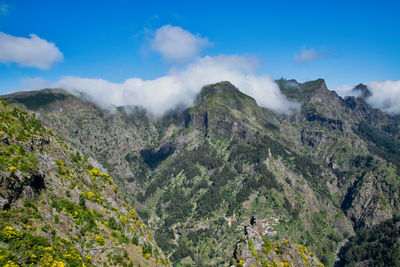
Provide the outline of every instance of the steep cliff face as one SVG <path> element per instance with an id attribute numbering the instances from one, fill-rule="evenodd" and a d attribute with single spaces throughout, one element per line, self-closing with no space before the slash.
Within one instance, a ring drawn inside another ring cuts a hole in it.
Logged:
<path id="1" fill-rule="evenodd" d="M 13 107 L 1 99 L 0 106 L 0 230 L 0 266 L 15 266 L 95 266 L 106 265 L 110 266 L 139 264 L 152 266 L 168 265 L 168 261 L 153 241 L 150 229 L 144 225 L 132 207 L 122 200 L 121 194 L 108 174 L 101 170 L 100 165 L 77 150 L 69 146 L 47 129 L 32 115 Z"/>
<path id="2" fill-rule="evenodd" d="M 39 91 L 6 96 L 7 101 L 31 110 L 61 137 L 102 163 L 116 179 L 125 198 L 155 230 L 155 239 L 161 248 L 171 254 L 171 259 L 177 263 L 197 265 L 207 264 L 216 265 L 226 263 L 240 234 L 240 225 L 254 215 L 261 220 L 280 217 L 279 222 L 271 229 L 277 242 L 285 239 L 307 246 L 326 265 L 334 264 L 336 247 L 359 228 L 370 227 L 390 218 L 399 211 L 399 194 L 400 134 L 398 118 L 392 117 L 370 107 L 364 98 L 342 98 L 328 89 L 324 81 L 321 79 L 300 84 L 294 80 L 278 80 L 281 90 L 290 100 L 301 102 L 301 110 L 291 115 L 280 115 L 258 106 L 254 99 L 242 93 L 228 81 L 204 87 L 195 102 L 195 106 L 189 109 L 172 111 L 161 119 L 154 120 L 138 107 L 120 107 L 108 112 L 83 99 L 58 90 L 64 97 L 44 97 L 52 100 L 31 106 L 33 99 L 39 99 L 53 91 Z"/>

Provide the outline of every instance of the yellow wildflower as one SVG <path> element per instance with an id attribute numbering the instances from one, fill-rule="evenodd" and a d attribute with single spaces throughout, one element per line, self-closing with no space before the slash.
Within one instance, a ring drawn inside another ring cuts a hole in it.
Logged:
<path id="1" fill-rule="evenodd" d="M 90 201 L 91 200 L 95 198 L 95 194 L 91 192 L 87 192 L 87 197 Z"/>
<path id="2" fill-rule="evenodd" d="M 3 266 L 6 267 L 17 267 L 19 266 L 12 261 L 10 260 Z"/>
<path id="3" fill-rule="evenodd" d="M 52 267 L 64 267 L 67 265 L 62 261 L 54 261 L 51 266 Z"/>
<path id="4" fill-rule="evenodd" d="M 4 226 L 3 232 L 6 236 L 9 239 L 13 237 L 17 236 L 18 230 L 15 228 L 11 226 L 6 226 L 5 228 Z"/>
<path id="5" fill-rule="evenodd" d="M 53 252 L 53 248 L 51 247 L 45 247 L 44 250 L 46 252 Z"/>
<path id="6" fill-rule="evenodd" d="M 129 216 L 134 219 L 137 219 L 137 215 L 134 210 L 132 210 L 129 212 Z"/>
<path id="7" fill-rule="evenodd" d="M 34 259 L 38 257 L 34 254 L 34 253 L 30 252 L 29 254 L 29 258 Z"/>
<path id="8" fill-rule="evenodd" d="M 93 168 L 93 169 L 89 171 L 89 175 L 94 176 L 99 176 L 100 174 L 99 170 L 97 168 Z"/>
<path id="9" fill-rule="evenodd" d="M 49 253 L 45 253 L 45 255 L 41 258 L 40 263 L 41 266 L 46 266 L 51 267 L 53 262 L 53 257 Z"/>
<path id="10" fill-rule="evenodd" d="M 98 244 L 102 246 L 103 244 L 104 246 L 105 242 L 104 237 L 100 236 L 96 236 L 95 239 Z"/>
<path id="11" fill-rule="evenodd" d="M 16 167 L 12 166 L 10 166 L 6 168 L 7 171 L 11 171 L 12 172 L 16 170 Z"/>

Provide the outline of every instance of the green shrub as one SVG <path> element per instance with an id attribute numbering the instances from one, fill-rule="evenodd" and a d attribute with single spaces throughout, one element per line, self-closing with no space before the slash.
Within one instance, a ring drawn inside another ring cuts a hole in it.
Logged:
<path id="1" fill-rule="evenodd" d="M 111 229 L 115 230 L 119 229 L 119 226 L 117 222 L 114 217 L 110 217 L 108 220 L 108 224 Z"/>

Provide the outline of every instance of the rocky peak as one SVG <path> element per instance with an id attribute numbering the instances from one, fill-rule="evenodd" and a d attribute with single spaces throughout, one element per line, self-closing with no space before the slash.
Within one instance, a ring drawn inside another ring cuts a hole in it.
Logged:
<path id="1" fill-rule="evenodd" d="M 320 78 L 320 79 L 315 80 L 313 81 L 309 81 L 302 84 L 301 83 L 301 88 L 302 88 L 304 92 L 313 93 L 313 94 L 318 93 L 324 93 L 328 91 L 327 84 L 326 86 L 325 80 Z"/>
<path id="2" fill-rule="evenodd" d="M 360 84 L 353 88 L 352 93 L 359 95 L 363 98 L 367 98 L 371 96 L 372 95 L 370 91 L 367 86 L 361 83 Z"/>
<path id="3" fill-rule="evenodd" d="M 337 93 L 328 89 L 324 79 L 318 79 L 314 81 L 304 82 L 306 83 L 301 84 L 302 92 L 302 99 L 300 100 L 305 106 L 310 106 L 317 107 L 322 105 L 326 107 L 330 107 L 328 109 L 320 110 L 320 112 L 325 113 L 325 116 L 333 118 L 336 118 L 342 108 L 341 102 L 342 102 L 341 98 L 337 94 Z"/>
<path id="4" fill-rule="evenodd" d="M 331 104 L 333 100 L 333 102 L 338 103 L 339 99 L 338 95 L 334 92 L 329 90 L 326 84 L 324 79 L 319 79 L 302 83 L 299 83 L 295 80 L 289 80 L 281 79 L 276 81 L 279 86 L 282 93 L 290 100 L 305 103 L 316 103 Z"/>
<path id="5" fill-rule="evenodd" d="M 281 88 L 282 89 L 301 89 L 300 87 L 300 83 L 295 80 L 296 79 L 291 79 L 287 80 L 287 79 L 282 78 L 278 80 L 276 80 L 276 82 Z"/>

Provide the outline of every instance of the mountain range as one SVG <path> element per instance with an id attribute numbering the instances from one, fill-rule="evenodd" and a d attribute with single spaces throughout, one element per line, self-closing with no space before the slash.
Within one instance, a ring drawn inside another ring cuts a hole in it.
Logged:
<path id="1" fill-rule="evenodd" d="M 62 89 L 46 89 L 1 96 L 11 106 L 2 101 L 2 133 L 1 200 L 3 215 L 14 219 L 15 237 L 31 232 L 21 229 L 33 224 L 36 229 L 34 236 L 43 236 L 53 245 L 66 237 L 73 245 L 58 250 L 77 249 L 81 258 L 93 255 L 85 264 L 110 265 L 137 263 L 145 264 L 172 264 L 178 266 L 302 266 L 338 266 L 356 264 L 363 266 L 399 266 L 398 219 L 400 208 L 400 118 L 373 108 L 368 104 L 369 88 L 361 83 L 352 90 L 358 97 L 342 97 L 328 89 L 323 79 L 301 83 L 294 80 L 276 80 L 282 93 L 291 101 L 301 103 L 301 109 L 288 114 L 279 114 L 257 105 L 256 101 L 227 81 L 204 86 L 190 108 L 179 107 L 158 118 L 137 106 L 99 107 L 85 95 L 74 95 Z M 20 256 L 29 249 L 11 243 L 4 232 L 1 248 Z M 392 239 L 386 239 L 379 251 L 379 256 L 362 252 L 366 246 L 372 247 L 389 232 L 393 230 Z M 98 236 L 110 247 L 121 246 L 127 251 L 102 249 L 100 253 L 89 253 L 105 243 L 95 241 Z M 95 222 L 92 226 L 80 222 L 81 214 Z M 27 158 L 25 163 L 5 160 L 20 157 Z M 142 226 L 130 232 L 129 226 L 137 223 Z M 35 155 L 35 160 L 25 155 L 21 152 Z M 7 227 L 7 219 L 1 220 L 2 226 Z M 47 253 L 55 259 L 57 254 Z M 14 257 L 21 262 L 22 256 Z M 91 191 L 95 196 L 86 196 Z M 65 230 L 69 224 L 72 230 Z"/>

